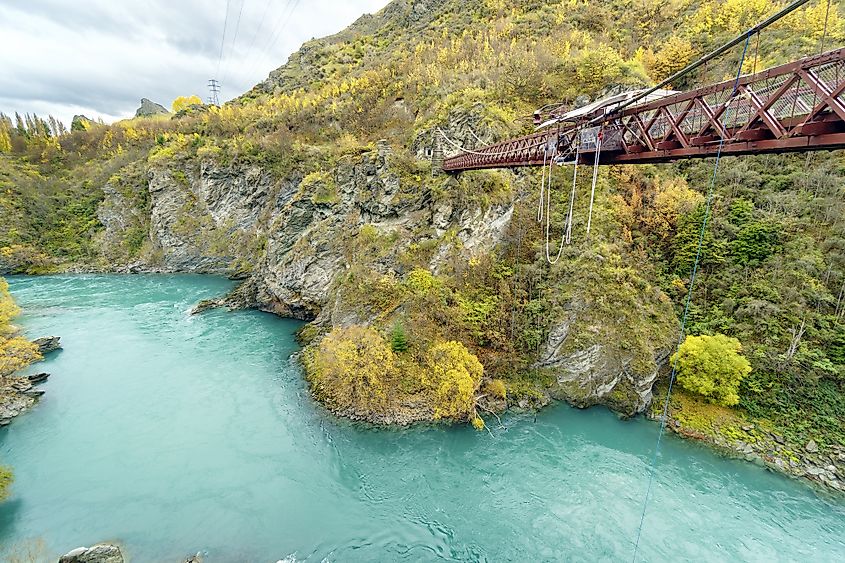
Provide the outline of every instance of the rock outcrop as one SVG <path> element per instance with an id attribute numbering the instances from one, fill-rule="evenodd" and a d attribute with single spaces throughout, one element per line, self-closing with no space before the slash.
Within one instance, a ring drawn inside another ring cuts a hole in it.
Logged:
<path id="1" fill-rule="evenodd" d="M 652 401 L 652 389 L 677 340 L 677 321 L 670 301 L 664 293 L 651 285 L 630 268 L 627 273 L 630 285 L 638 287 L 637 291 L 606 292 L 590 281 L 608 268 L 616 272 L 622 264 L 606 264 L 602 256 L 595 254 L 581 257 L 582 264 L 574 264 L 571 274 L 575 280 L 567 288 L 575 294 L 563 307 L 563 311 L 552 327 L 535 368 L 548 372 L 555 378 L 550 392 L 555 397 L 582 408 L 603 404 L 623 415 L 630 416 L 643 412 Z"/>
<path id="2" fill-rule="evenodd" d="M 80 547 L 73 550 L 64 555 L 59 559 L 59 563 L 124 563 L 124 558 L 119 547 L 111 544 L 100 544 L 90 547 Z"/>
<path id="3" fill-rule="evenodd" d="M 139 107 L 136 112 L 135 117 L 148 117 L 156 115 L 165 115 L 170 113 L 165 107 L 146 98 L 142 98 Z"/>
<path id="4" fill-rule="evenodd" d="M 53 336 L 39 338 L 34 340 L 33 343 L 37 345 L 39 349 L 39 352 L 42 356 L 61 349 L 62 347 L 60 343 L 61 337 Z"/>
<path id="5" fill-rule="evenodd" d="M 83 131 L 88 129 L 96 123 L 94 120 L 83 115 L 74 115 L 72 119 L 71 126 L 71 131 Z"/>

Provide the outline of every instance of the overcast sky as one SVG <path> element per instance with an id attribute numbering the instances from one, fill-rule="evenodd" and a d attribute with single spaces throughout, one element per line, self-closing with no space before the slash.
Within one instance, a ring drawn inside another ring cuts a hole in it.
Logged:
<path id="1" fill-rule="evenodd" d="M 29 112 L 59 117 L 67 126 L 75 113 L 110 121 L 133 116 L 143 96 L 168 107 L 176 96 L 196 94 L 206 99 L 208 79 L 215 77 L 222 82 L 221 102 L 237 96 L 265 78 L 270 71 L 282 65 L 305 40 L 338 32 L 364 14 L 378 12 L 389 0 L 198 0 L 0 0 L 0 113 Z M 225 22 L 226 32 L 222 60 L 218 67 Z"/>

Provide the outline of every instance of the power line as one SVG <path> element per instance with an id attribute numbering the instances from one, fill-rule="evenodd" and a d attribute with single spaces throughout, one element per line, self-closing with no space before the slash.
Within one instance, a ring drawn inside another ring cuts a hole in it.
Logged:
<path id="1" fill-rule="evenodd" d="M 282 23 L 278 30 L 272 38 L 267 48 L 269 52 L 275 45 L 282 32 L 287 26 L 290 22 L 292 17 L 296 10 L 301 0 L 293 0 L 292 6 L 287 16 Z"/>
<path id="2" fill-rule="evenodd" d="M 239 28 L 246 0 L 241 0 L 240 10 L 239 11 L 238 16 L 235 27 L 235 31 L 233 37 L 229 54 L 226 58 L 226 65 L 224 66 L 223 79 L 224 83 L 228 72 L 229 65 L 231 61 L 231 56 L 235 53 L 235 49 L 239 32 Z"/>
<path id="3" fill-rule="evenodd" d="M 249 47 L 247 48 L 246 53 L 250 53 L 255 45 L 255 42 L 260 32 L 263 27 L 266 20 L 266 16 L 269 10 L 271 4 L 271 0 L 267 0 L 259 22 L 259 24 L 252 36 L 252 37 L 249 43 Z M 291 2 L 288 0 L 288 4 Z"/>
<path id="4" fill-rule="evenodd" d="M 229 11 L 230 5 L 231 0 L 227 0 L 226 5 L 226 11 L 224 21 L 223 34 L 221 39 L 221 43 L 217 66 L 215 77 L 219 76 L 220 67 L 222 60 L 224 50 L 226 33 L 227 33 Z"/>
<path id="5" fill-rule="evenodd" d="M 298 0 L 287 0 L 285 6 L 281 8 L 279 17 L 276 20 L 271 32 L 267 35 L 271 40 L 259 51 L 266 52 L 274 45 L 280 32 L 284 28 L 299 2 Z M 248 73 L 251 73 L 257 63 L 258 58 L 256 57 L 251 65 L 250 65 Z"/>

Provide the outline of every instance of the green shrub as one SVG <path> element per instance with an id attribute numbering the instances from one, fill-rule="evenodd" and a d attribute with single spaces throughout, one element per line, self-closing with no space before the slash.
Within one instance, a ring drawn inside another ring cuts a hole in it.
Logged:
<path id="1" fill-rule="evenodd" d="M 688 336 L 676 354 L 672 356 L 672 362 L 677 362 L 677 381 L 685 389 L 708 398 L 711 402 L 727 406 L 739 404 L 738 390 L 741 382 L 751 371 L 750 363 L 741 355 L 742 349 L 740 341 L 720 334 L 715 336 Z"/>

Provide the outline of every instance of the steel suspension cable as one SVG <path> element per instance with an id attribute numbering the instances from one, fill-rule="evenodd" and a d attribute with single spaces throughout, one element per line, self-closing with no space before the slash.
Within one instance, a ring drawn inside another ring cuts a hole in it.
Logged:
<path id="1" fill-rule="evenodd" d="M 622 110 L 633 105 L 659 90 L 675 82 L 705 64 L 745 41 L 747 43 L 748 39 L 756 33 L 766 28 L 809 2 L 811 0 L 796 0 L 765 20 L 749 29 L 730 41 L 695 61 L 658 84 L 644 91 L 616 107 L 606 116 L 596 117 L 588 123 L 593 125 Z"/>
<path id="2" fill-rule="evenodd" d="M 700 266 L 706 232 L 711 214 L 717 178 L 725 141 L 722 136 L 716 156 L 713 173 L 708 186 L 704 217 L 698 239 L 696 255 L 693 265 L 681 323 L 679 339 L 676 348 L 677 353 L 685 339 L 686 330 L 693 294 L 695 283 Z M 654 455 L 650 466 L 649 479 L 636 539 L 634 552 L 632 561 L 636 562 L 645 521 L 654 481 L 662 439 L 665 432 L 668 416 L 669 406 L 678 368 L 678 354 L 676 353 L 670 376 L 668 389 L 663 406 Z M 750 34 L 746 40 L 737 73 L 731 99 L 736 96 L 744 62 L 748 50 Z M 729 120 L 726 115 L 725 122 L 726 128 Z M 730 113 L 730 103 L 725 113 Z"/>

